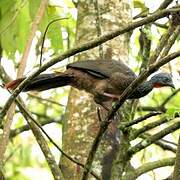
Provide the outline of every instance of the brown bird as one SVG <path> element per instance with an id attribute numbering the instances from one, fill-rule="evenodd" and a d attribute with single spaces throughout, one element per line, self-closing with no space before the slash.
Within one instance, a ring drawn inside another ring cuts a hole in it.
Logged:
<path id="1" fill-rule="evenodd" d="M 31 91 L 35 90 L 38 91 L 42 91 L 50 89 L 64 86 L 69 85 L 76 88 L 80 90 L 84 90 L 87 92 L 92 94 L 96 103 L 103 105 L 104 102 L 112 100 L 117 100 L 125 89 L 130 85 L 133 80 L 137 77 L 133 71 L 121 61 L 109 60 L 87 60 L 85 61 L 80 61 L 72 63 L 67 65 L 67 69 L 65 72 L 59 73 L 46 74 L 42 74 L 33 79 L 31 83 L 24 88 L 23 91 Z M 139 85 L 135 91 L 130 95 L 129 95 L 128 99 L 135 99 L 140 98 L 148 94 L 153 88 L 157 88 L 167 86 L 174 87 L 172 80 L 169 74 L 165 73 L 160 73 L 153 76 L 150 80 L 143 83 Z M 8 83 L 4 86 L 8 89 L 14 89 L 26 78 L 21 78 Z"/>

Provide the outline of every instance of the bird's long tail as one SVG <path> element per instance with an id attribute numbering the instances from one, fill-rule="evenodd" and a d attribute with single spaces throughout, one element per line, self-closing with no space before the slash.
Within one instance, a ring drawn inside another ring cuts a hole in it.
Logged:
<path id="1" fill-rule="evenodd" d="M 54 73 L 50 74 L 44 74 L 40 75 L 33 79 L 31 83 L 26 86 L 23 90 L 24 91 L 41 91 L 48 90 L 48 89 L 60 87 L 68 85 L 72 82 L 72 79 L 73 77 L 67 74 L 63 73 Z M 8 89 L 12 90 L 16 88 L 25 78 L 19 78 L 21 79 L 17 79 L 6 84 L 5 83 L 5 88 Z"/>

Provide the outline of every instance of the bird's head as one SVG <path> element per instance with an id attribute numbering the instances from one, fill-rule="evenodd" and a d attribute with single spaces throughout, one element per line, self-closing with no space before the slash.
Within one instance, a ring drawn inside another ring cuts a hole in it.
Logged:
<path id="1" fill-rule="evenodd" d="M 171 76 L 167 73 L 161 73 L 154 75 L 150 80 L 151 83 L 152 81 L 153 87 L 158 88 L 166 86 L 171 86 L 169 87 L 175 88 L 175 87 L 172 80 Z"/>

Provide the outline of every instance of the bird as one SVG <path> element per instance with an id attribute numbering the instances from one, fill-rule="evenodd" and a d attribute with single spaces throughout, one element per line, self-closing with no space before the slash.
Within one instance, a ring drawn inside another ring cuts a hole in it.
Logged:
<path id="1" fill-rule="evenodd" d="M 63 72 L 56 72 L 48 74 L 41 74 L 34 78 L 23 90 L 24 92 L 29 91 L 42 91 L 50 89 L 64 86 L 69 85 L 76 88 L 80 90 L 84 90 L 94 96 L 94 101 L 98 104 L 102 105 L 108 101 L 114 101 L 118 100 L 123 92 L 137 77 L 135 73 L 125 64 L 120 60 L 119 61 L 113 60 L 86 60 L 82 61 L 78 61 L 71 63 L 66 66 L 66 70 Z M 155 74 L 151 79 L 140 84 L 126 99 L 138 99 L 145 96 L 153 90 L 153 88 L 158 88 L 162 87 L 167 86 L 174 88 L 174 85 L 170 74 L 164 72 L 160 72 L 162 73 Z M 9 90 L 13 90 L 26 78 L 20 78 L 5 84 L 5 88 Z"/>

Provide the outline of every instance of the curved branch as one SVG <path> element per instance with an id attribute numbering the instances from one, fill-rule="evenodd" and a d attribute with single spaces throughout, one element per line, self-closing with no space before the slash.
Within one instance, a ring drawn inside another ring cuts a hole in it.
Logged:
<path id="1" fill-rule="evenodd" d="M 170 151 L 174 153 L 176 153 L 176 148 L 173 147 L 169 145 L 162 142 L 162 139 L 159 140 L 154 142 L 154 144 L 158 146 L 164 150 L 166 150 Z M 148 133 L 143 133 L 145 134 L 141 134 L 139 137 L 139 138 L 146 139 L 147 139 L 152 136 L 152 135 Z"/>
<path id="2" fill-rule="evenodd" d="M 141 175 L 147 172 L 161 167 L 168 166 L 173 166 L 175 162 L 175 158 L 167 158 L 165 159 L 164 159 L 152 162 L 147 163 L 143 165 L 131 172 L 126 173 L 126 175 L 122 177 L 122 180 L 133 180 L 140 176 Z"/>

